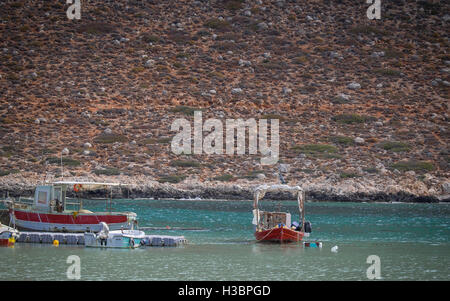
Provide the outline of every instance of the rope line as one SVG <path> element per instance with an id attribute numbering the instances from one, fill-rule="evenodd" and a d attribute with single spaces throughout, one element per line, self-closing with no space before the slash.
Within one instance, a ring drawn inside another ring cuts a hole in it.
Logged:
<path id="1" fill-rule="evenodd" d="M 270 233 L 266 233 L 268 234 L 266 235 L 262 238 L 260 239 L 256 239 L 259 241 L 263 240 L 264 239 L 272 233 L 276 228 L 272 228 L 269 232 Z"/>

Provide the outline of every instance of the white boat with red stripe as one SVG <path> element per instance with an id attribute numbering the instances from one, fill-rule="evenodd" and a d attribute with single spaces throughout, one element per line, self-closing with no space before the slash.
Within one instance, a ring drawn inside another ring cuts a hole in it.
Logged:
<path id="1" fill-rule="evenodd" d="M 106 222 L 112 230 L 125 229 L 130 229 L 136 220 L 136 213 L 132 212 L 112 212 L 111 208 L 112 192 L 112 188 L 122 185 L 117 183 L 78 182 L 62 181 L 44 185 L 40 185 L 36 187 L 34 198 L 31 203 L 8 201 L 8 205 L 11 223 L 19 229 L 40 231 L 59 232 L 83 232 L 90 231 L 97 232 L 101 230 L 100 222 Z M 68 198 L 66 198 L 66 192 L 73 189 L 75 193 L 85 190 L 110 189 L 109 210 L 102 212 L 93 212 L 82 208 L 82 200 L 75 203 L 70 203 Z M 75 209 L 68 209 L 74 205 L 79 207 Z"/>

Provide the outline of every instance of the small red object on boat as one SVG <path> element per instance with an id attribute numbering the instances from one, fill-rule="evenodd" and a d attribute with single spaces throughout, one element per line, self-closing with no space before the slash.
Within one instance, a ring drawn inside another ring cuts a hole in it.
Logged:
<path id="1" fill-rule="evenodd" d="M 13 246 L 15 242 L 19 235 L 19 232 L 15 229 L 2 224 L 0 224 L 0 246 Z"/>

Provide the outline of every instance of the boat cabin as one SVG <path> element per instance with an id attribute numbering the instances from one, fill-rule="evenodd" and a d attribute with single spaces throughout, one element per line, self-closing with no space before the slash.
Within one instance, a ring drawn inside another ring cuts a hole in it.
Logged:
<path id="1" fill-rule="evenodd" d="M 34 207 L 40 211 L 49 213 L 54 212 L 61 212 L 65 211 L 66 207 L 66 194 L 67 188 L 63 185 L 41 185 L 36 187 L 34 198 Z"/>
<path id="2" fill-rule="evenodd" d="M 66 181 L 62 181 L 44 185 L 36 186 L 33 204 L 34 208 L 41 212 L 50 213 L 70 212 L 69 207 L 71 207 L 72 211 L 76 211 L 82 213 L 92 213 L 88 210 L 82 209 L 82 201 L 74 202 L 69 202 L 65 195 L 69 189 L 74 191 L 102 189 L 110 190 L 112 195 L 111 187 L 120 186 L 120 184 L 114 183 L 79 182 Z M 109 197 L 109 208 L 111 212 L 111 201 Z"/>

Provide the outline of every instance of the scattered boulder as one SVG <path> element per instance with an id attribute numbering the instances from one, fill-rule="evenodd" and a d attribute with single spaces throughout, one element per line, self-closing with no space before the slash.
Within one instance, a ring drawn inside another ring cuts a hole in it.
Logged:
<path id="1" fill-rule="evenodd" d="M 283 172 L 288 172 L 290 168 L 290 164 L 286 164 L 282 163 L 280 165 L 280 171 Z"/>
<path id="2" fill-rule="evenodd" d="M 233 88 L 231 91 L 232 94 L 240 94 L 244 91 L 240 88 Z"/>
<path id="3" fill-rule="evenodd" d="M 385 56 L 385 52 L 383 51 L 379 51 L 381 52 L 374 52 L 371 54 L 371 58 L 372 57 L 376 58 L 383 57 Z"/>
<path id="4" fill-rule="evenodd" d="M 359 83 L 353 82 L 349 84 L 348 84 L 347 88 L 348 86 L 348 88 L 353 90 L 357 90 L 361 88 L 361 85 Z"/>
<path id="5" fill-rule="evenodd" d="M 259 174 L 258 173 L 256 177 L 260 180 L 264 180 L 266 177 L 264 174 L 260 173 Z"/>
<path id="6" fill-rule="evenodd" d="M 343 59 L 343 57 L 340 53 L 333 51 L 331 51 L 329 55 L 331 58 Z"/>
<path id="7" fill-rule="evenodd" d="M 258 29 L 263 30 L 268 29 L 268 27 L 267 23 L 263 22 L 259 23 L 258 22 L 257 27 Z"/>
<path id="8" fill-rule="evenodd" d="M 247 67 L 252 65 L 252 64 L 251 62 L 246 60 L 240 59 L 238 64 L 240 65 L 238 66 L 247 66 Z"/>
<path id="9" fill-rule="evenodd" d="M 287 87 L 283 87 L 282 92 L 283 90 L 283 94 L 286 94 L 284 95 L 292 93 L 292 89 L 291 89 Z"/>
<path id="10" fill-rule="evenodd" d="M 450 194 L 450 182 L 445 182 L 441 184 L 442 189 L 442 193 L 446 195 Z"/>
<path id="11" fill-rule="evenodd" d="M 354 140 L 355 144 L 361 145 L 365 143 L 365 140 L 364 139 L 360 137 L 356 137 Z"/>

